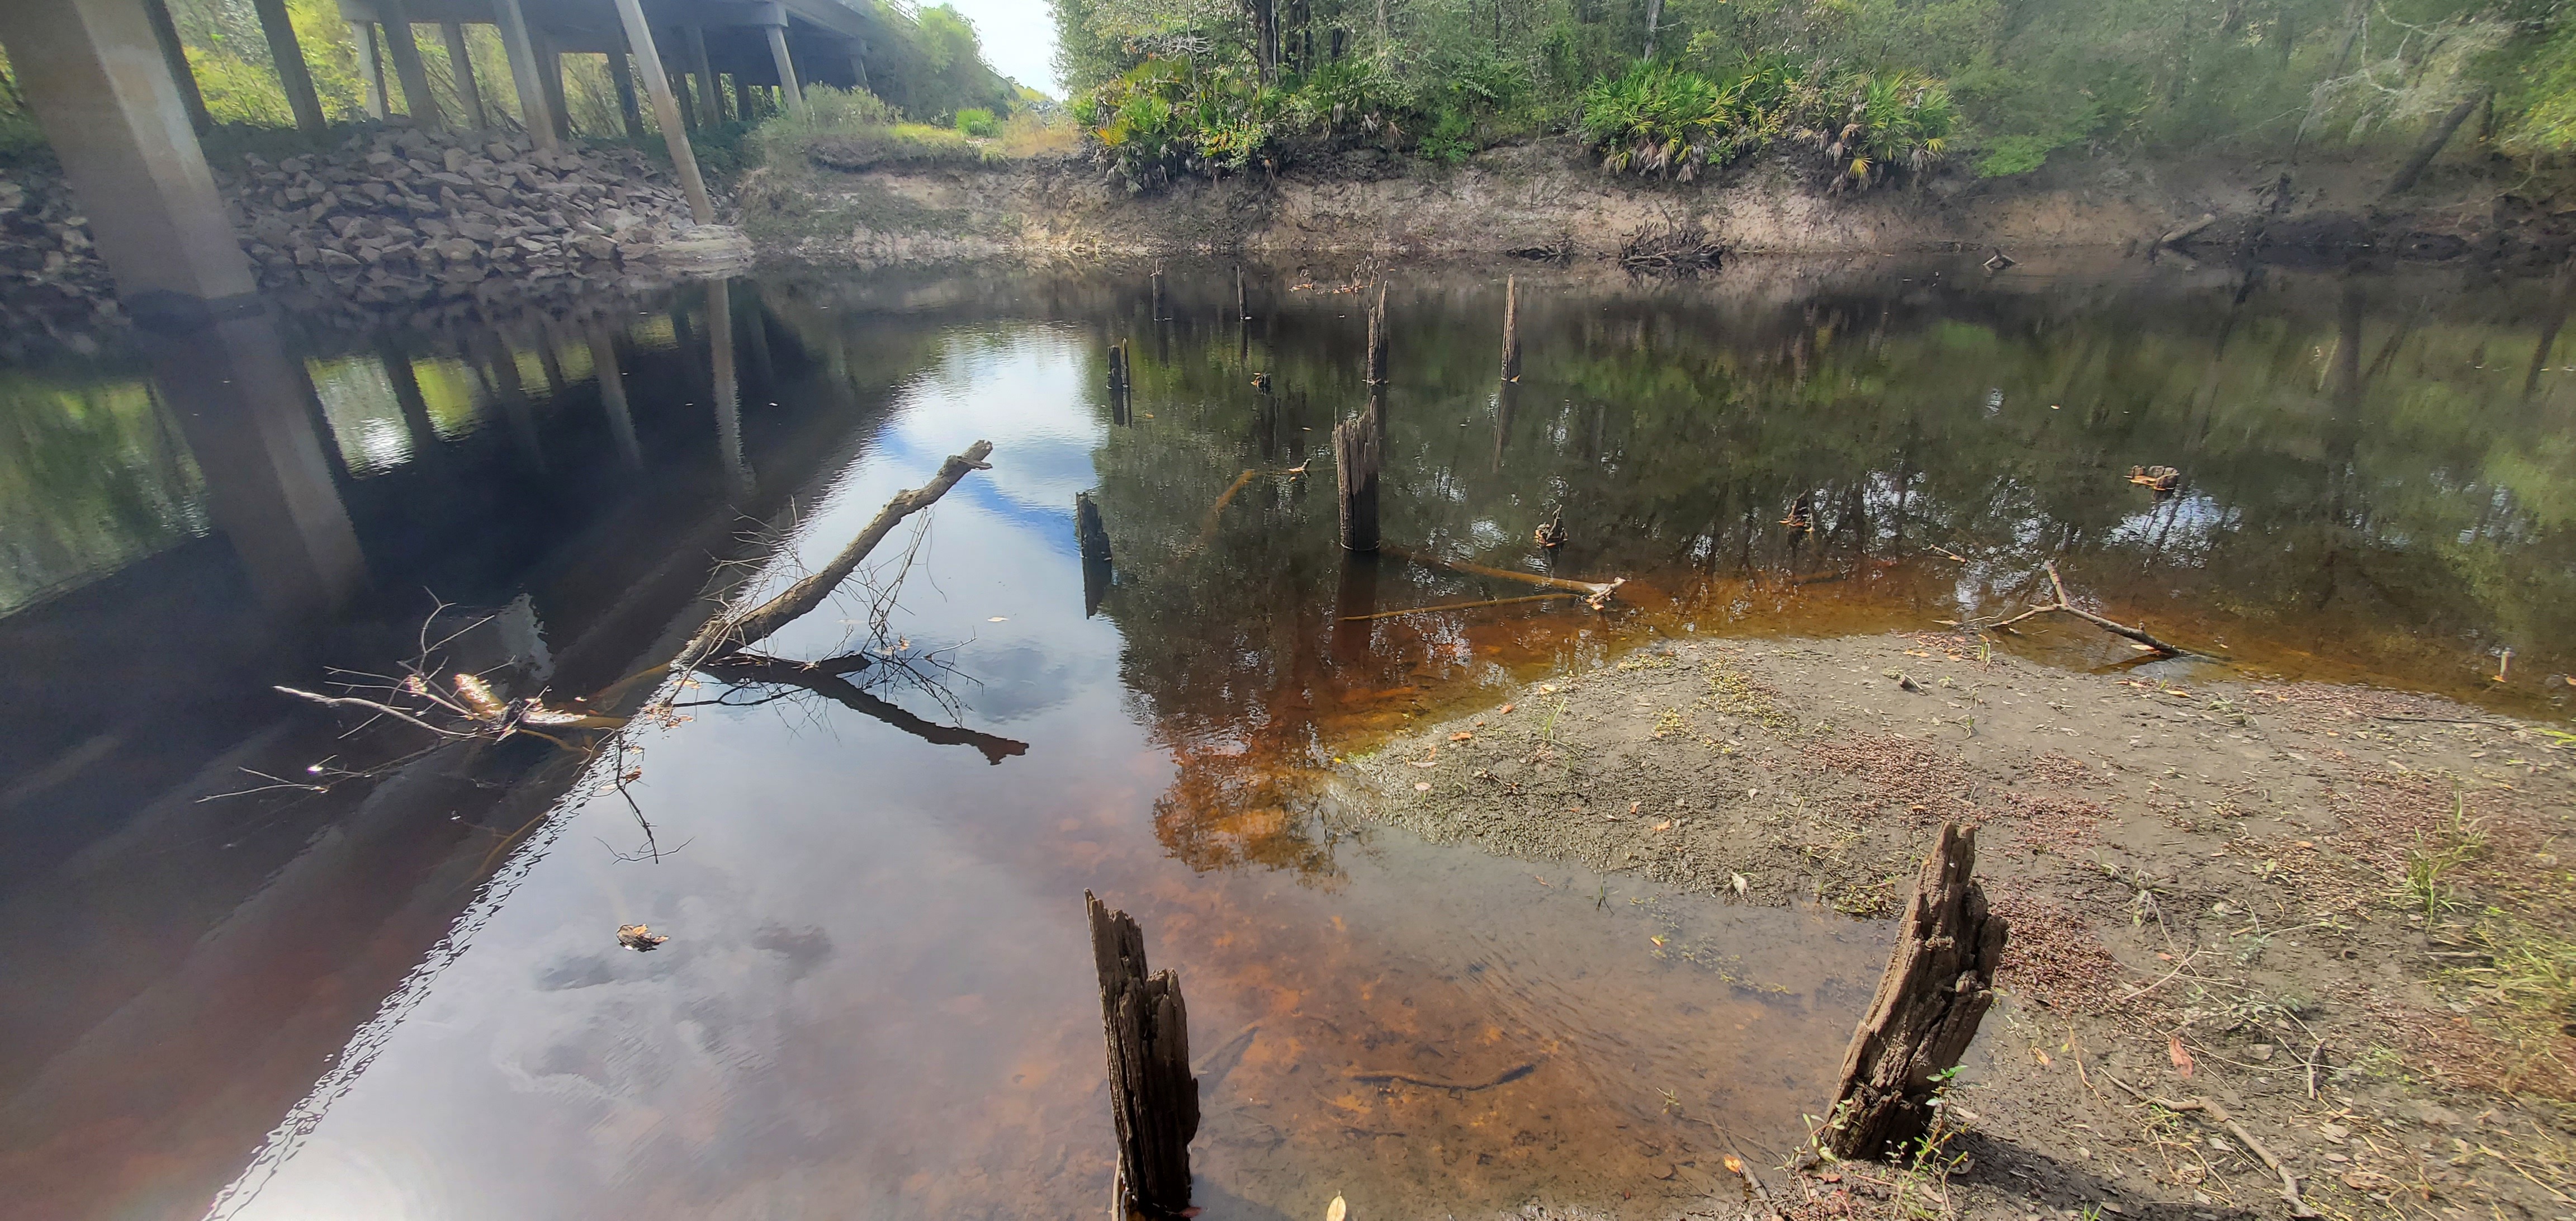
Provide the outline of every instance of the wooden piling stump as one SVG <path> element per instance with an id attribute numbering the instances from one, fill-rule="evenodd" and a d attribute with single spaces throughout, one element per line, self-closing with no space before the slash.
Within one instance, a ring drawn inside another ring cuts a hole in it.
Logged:
<path id="1" fill-rule="evenodd" d="M 1381 282 L 1367 316 L 1366 362 L 1364 381 L 1371 386 L 1382 385 L 1388 378 L 1389 357 L 1386 312 L 1386 288 Z"/>
<path id="2" fill-rule="evenodd" d="M 1501 380 L 1507 383 L 1517 383 L 1521 374 L 1521 348 L 1517 327 L 1517 300 L 1516 277 L 1507 277 L 1506 306 L 1504 318 Z"/>
<path id="3" fill-rule="evenodd" d="M 1992 982 L 2007 936 L 2006 920 L 1992 913 L 1974 877 L 1974 830 L 1949 822 L 1923 865 L 1900 927 L 1900 936 L 1871 1006 L 1848 1047 L 1822 1143 L 1836 1158 L 1873 1159 L 1901 1151 L 1927 1134 L 1936 1113 L 1931 1104 L 1941 1080 L 1958 1064 L 1992 1001 Z"/>
<path id="4" fill-rule="evenodd" d="M 1200 1119 L 1197 1082 L 1190 1070 L 1185 1003 L 1176 977 L 1169 969 L 1149 976 L 1140 928 L 1126 912 L 1110 910 L 1087 889 L 1085 896 L 1101 991 L 1111 1103 L 1119 1146 L 1113 1214 L 1121 1221 L 1139 1217 L 1159 1221 L 1191 1215 L 1188 1149 Z"/>
<path id="5" fill-rule="evenodd" d="M 1099 509 L 1088 492 L 1077 492 L 1076 499 L 1077 534 L 1080 555 L 1087 560 L 1110 560 L 1112 556 L 1111 544 Z"/>
<path id="6" fill-rule="evenodd" d="M 1379 518 L 1379 476 L 1382 452 L 1381 427 L 1372 414 L 1339 423 L 1334 431 L 1341 545 L 1348 551 L 1366 553 L 1378 551 L 1380 541 Z"/>

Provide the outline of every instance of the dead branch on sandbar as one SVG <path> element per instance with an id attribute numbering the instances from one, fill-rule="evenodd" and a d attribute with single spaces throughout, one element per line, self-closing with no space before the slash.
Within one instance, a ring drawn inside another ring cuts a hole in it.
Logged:
<path id="1" fill-rule="evenodd" d="M 1465 561 L 1451 560 L 1382 543 L 1378 549 L 1385 554 L 1401 560 L 1470 575 L 1517 581 L 1546 588 L 1571 591 L 1582 596 L 1593 609 L 1603 609 L 1617 589 L 1625 583 L 1626 578 L 1616 578 L 1606 583 L 1578 581 L 1544 575 L 1489 567 Z"/>
<path id="2" fill-rule="evenodd" d="M 710 660 L 747 649 L 819 606 L 902 520 L 934 504 L 970 471 L 989 469 L 990 442 L 978 440 L 963 453 L 947 458 L 934 479 L 923 487 L 898 493 L 829 563 L 776 596 L 748 610 L 718 616 L 684 648 L 674 669 L 695 669 Z"/>
<path id="3" fill-rule="evenodd" d="M 2237 1137 L 2240 1142 L 2278 1176 L 2282 1185 L 2280 1194 L 2289 1205 L 2293 1218 L 2313 1218 L 2321 1215 L 2305 1202 L 2300 1192 L 2297 1178 L 2260 1140 L 2255 1137 L 2219 1103 L 2203 1097 L 2174 1100 L 2148 1094 L 2106 1071 L 2101 1075 L 2118 1087 L 2145 1102 L 2172 1112 L 2199 1112 Z"/>
<path id="4" fill-rule="evenodd" d="M 2221 656 L 2176 645 L 2156 637 L 2139 627 L 2133 628 L 2072 605 L 2052 560 L 2044 565 L 2056 598 L 2055 602 L 2034 607 L 2010 618 L 1994 624 L 1970 623 L 1966 625 L 1977 629 L 2010 633 L 2014 625 L 2041 614 L 2062 612 L 2084 620 L 2106 631 L 2168 657 L 2193 656 L 2222 661 Z"/>

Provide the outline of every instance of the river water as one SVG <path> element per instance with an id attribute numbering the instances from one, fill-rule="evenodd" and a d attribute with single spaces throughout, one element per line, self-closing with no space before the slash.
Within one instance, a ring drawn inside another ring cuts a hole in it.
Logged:
<path id="1" fill-rule="evenodd" d="M 2576 609 L 2576 360 L 2557 341 L 2567 289 L 2412 268 L 2363 276 L 2042 259 L 1994 276 L 1965 260 L 1760 263 L 1681 283 L 1535 267 L 1391 272 L 1386 537 L 1427 555 L 1627 584 L 1603 613 L 1565 599 L 1384 616 L 1535 592 L 1527 586 L 1338 550 L 1330 428 L 1361 405 L 1365 302 L 1351 266 L 1026 272 L 764 273 L 564 321 L 362 336 L 261 319 L 185 345 L 137 338 L 0 374 L 0 1178 L 25 1216 L 79 1218 L 1074 1217 L 1106 1207 L 1112 1146 L 1082 892 L 1132 912 L 1187 994 L 1205 1114 L 1193 1162 L 1209 1218 L 1315 1217 L 1339 1193 L 1364 1217 L 1482 1215 L 1535 1200 L 1649 1217 L 1722 1189 L 1724 1154 L 1776 1157 L 1820 1100 L 1885 953 L 1885 926 L 1802 908 L 1757 908 L 1372 829 L 1335 804 L 1331 763 L 1422 717 L 1670 635 L 1913 631 L 2028 604 L 2052 558 L 2077 595 L 2257 674 L 2384 683 L 2560 717 Z M 873 657 L 842 686 L 785 687 L 658 674 L 722 597 L 757 597 L 822 564 L 891 497 L 979 438 L 995 452 L 832 601 L 761 645 L 782 658 Z M 424 647 L 517 693 L 627 712 L 658 692 L 673 709 L 620 732 L 453 745 L 276 695 L 394 673 Z M 2122 641 L 2053 623 L 2004 645 L 2074 667 L 2134 664 Z M 1116 559 L 1086 566 L 1073 530 L 1077 492 L 1099 503 Z M 1506 275 L 1517 275 L 1524 376 L 1498 381 Z M 1124 405 L 1106 391 L 1113 343 L 1135 370 Z M 2125 478 L 2153 464 L 2182 472 L 2170 497 Z M 1551 559 L 1529 541 L 1558 512 L 1571 537 Z M 629 922 L 671 937 L 649 954 L 615 944 Z"/>

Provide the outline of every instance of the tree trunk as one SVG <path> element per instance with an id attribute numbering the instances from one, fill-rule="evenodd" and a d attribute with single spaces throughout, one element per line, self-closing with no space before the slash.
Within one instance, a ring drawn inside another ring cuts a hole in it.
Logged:
<path id="1" fill-rule="evenodd" d="M 1992 999 L 1991 985 L 2006 940 L 2007 922 L 1992 913 L 1974 877 L 1974 831 L 1950 822 L 1924 864 L 1900 927 L 1900 937 L 1870 1008 L 1849 1045 L 1824 1138 L 1826 1148 L 1840 1158 L 1878 1158 L 1922 1139 L 1934 1119 L 1933 1096 L 1969 1045 Z"/>
<path id="2" fill-rule="evenodd" d="M 2461 100 L 2431 128 L 2388 185 L 2381 197 L 2383 202 L 2412 188 L 2425 170 L 2452 138 L 2458 129 L 2485 100 L 2484 93 L 2474 93 Z"/>
<path id="3" fill-rule="evenodd" d="M 1150 976 L 1139 927 L 1127 913 L 1109 910 L 1088 890 L 1085 897 L 1101 993 L 1111 1102 L 1118 1144 L 1115 1202 L 1120 1221 L 1139 1215 L 1157 1221 L 1189 1215 L 1191 1190 L 1188 1149 L 1200 1119 L 1197 1081 L 1190 1071 L 1185 1004 L 1176 976 L 1168 970 Z"/>
<path id="4" fill-rule="evenodd" d="M 274 65 L 299 130 L 311 135 L 325 130 L 324 114 L 285 5 L 285 0 L 253 0 L 253 8 L 270 48 Z"/>
<path id="5" fill-rule="evenodd" d="M 1646 15 L 1646 29 L 1642 57 L 1649 59 L 1653 59 L 1663 0 L 1648 0 Z"/>

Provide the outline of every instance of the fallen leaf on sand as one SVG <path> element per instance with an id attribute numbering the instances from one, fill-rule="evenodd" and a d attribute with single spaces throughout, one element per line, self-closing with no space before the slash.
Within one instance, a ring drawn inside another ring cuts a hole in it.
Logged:
<path id="1" fill-rule="evenodd" d="M 1748 885 L 1748 879 L 1742 874 L 1731 874 L 1730 886 L 1739 897 L 1746 896 Z"/>
<path id="2" fill-rule="evenodd" d="M 2384 1191 L 2398 1186 L 2397 1181 L 2383 1174 L 2366 1170 L 2352 1170 L 2339 1176 L 2344 1185 L 2356 1191 Z"/>
<path id="3" fill-rule="evenodd" d="M 1669 830 L 1673 824 L 1669 819 L 1655 825 L 1651 830 L 1657 832 Z"/>
<path id="4" fill-rule="evenodd" d="M 2044 1050 L 2034 1047 L 2033 1053 L 2041 1067 L 2045 1068 L 2053 1066 L 2051 1059 Z"/>
<path id="5" fill-rule="evenodd" d="M 1466 731 L 1461 731 L 1450 734 L 1448 740 L 1452 742 L 1458 742 L 1471 740 L 1474 736 L 1472 732 Z"/>
<path id="6" fill-rule="evenodd" d="M 1346 1221 L 1348 1213 L 1348 1207 L 1343 1197 L 1338 1193 L 1328 1206 L 1325 1215 L 1326 1221 Z"/>
<path id="7" fill-rule="evenodd" d="M 1426 792 L 1430 791 L 1432 787 L 1430 783 L 1426 782 L 1416 782 L 1413 787 L 1417 792 Z"/>
<path id="8" fill-rule="evenodd" d="M 2177 1036 L 2169 1036 L 2169 1058 L 2181 1077 L 2189 1080 L 2194 1070 L 2194 1061 Z"/>
<path id="9" fill-rule="evenodd" d="M 1509 714 L 1514 711 L 1515 705 L 1511 703 L 1506 703 L 1498 708 L 1498 713 L 1503 714 Z"/>
<path id="10" fill-rule="evenodd" d="M 1729 1172 L 1739 1174 L 1743 1173 L 1743 1164 L 1739 1158 L 1728 1154 L 1723 1159 L 1723 1163 Z"/>

